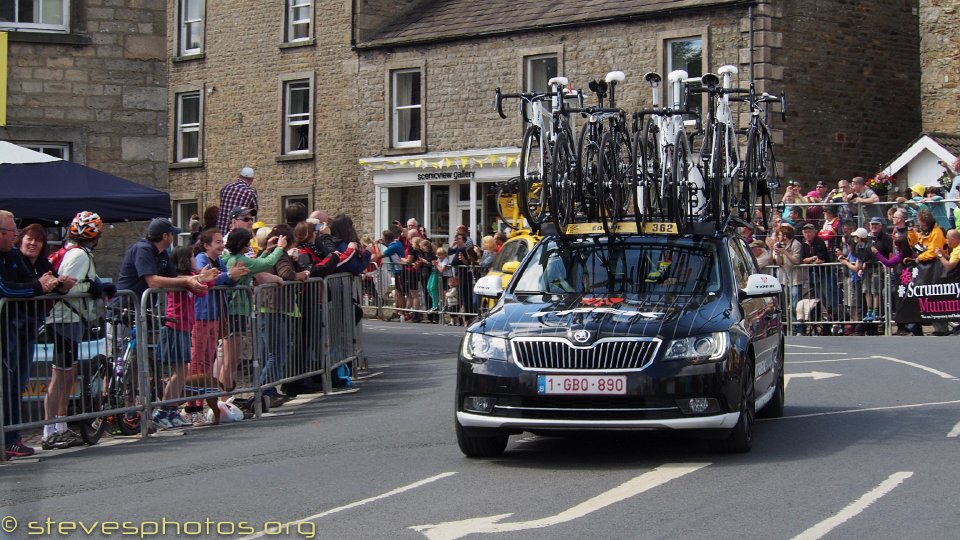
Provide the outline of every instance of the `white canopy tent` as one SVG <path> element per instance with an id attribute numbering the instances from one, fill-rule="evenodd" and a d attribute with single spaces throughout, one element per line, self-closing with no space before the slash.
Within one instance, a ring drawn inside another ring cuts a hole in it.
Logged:
<path id="1" fill-rule="evenodd" d="M 60 161 L 60 159 L 46 154 L 28 149 L 6 141 L 0 141 L 0 163 L 20 164 L 27 163 L 42 163 L 54 161 Z"/>

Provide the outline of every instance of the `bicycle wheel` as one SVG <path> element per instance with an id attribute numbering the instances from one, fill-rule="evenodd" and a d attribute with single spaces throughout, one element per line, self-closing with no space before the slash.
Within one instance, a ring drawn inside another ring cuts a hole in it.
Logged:
<path id="1" fill-rule="evenodd" d="M 757 197 L 759 193 L 773 192 L 779 184 L 773 153 L 772 146 L 768 138 L 764 136 L 758 128 L 752 127 L 748 134 L 747 154 L 743 186 L 744 194 L 741 198 L 739 207 L 741 219 L 751 220 Z M 764 223 L 769 223 L 769 215 L 765 214 L 763 218 Z"/>
<path id="2" fill-rule="evenodd" d="M 709 162 L 705 168 L 706 176 L 705 181 L 708 191 L 707 195 L 709 212 L 716 225 L 717 229 L 720 230 L 726 217 L 724 214 L 730 210 L 724 195 L 724 181 L 726 166 L 726 150 L 723 137 L 717 135 L 714 129 L 710 150 Z"/>
<path id="3" fill-rule="evenodd" d="M 572 223 L 574 215 L 574 192 L 578 183 L 576 176 L 578 172 L 578 167 L 569 134 L 564 131 L 558 135 L 553 147 L 551 183 L 550 189 L 551 199 L 551 211 L 550 216 L 559 234 L 564 235 L 568 224 Z"/>
<path id="4" fill-rule="evenodd" d="M 631 204 L 630 193 L 632 189 L 632 178 L 631 169 L 633 162 L 629 140 L 624 129 L 619 125 L 605 132 L 601 139 L 601 159 L 600 176 L 598 186 L 598 198 L 600 202 L 599 213 L 605 230 L 608 234 L 614 230 L 615 225 L 626 216 L 628 208 Z"/>
<path id="5" fill-rule="evenodd" d="M 580 202 L 583 214 L 588 220 L 593 221 L 599 220 L 597 187 L 599 183 L 600 171 L 600 150 L 599 141 L 595 140 L 590 133 L 592 126 L 587 123 L 580 132 L 578 162 L 580 167 L 579 178 L 579 184 L 577 190 L 577 198 Z"/>
<path id="6" fill-rule="evenodd" d="M 530 229 L 534 231 L 538 229 L 543 220 L 547 204 L 546 182 L 547 176 L 546 150 L 543 145 L 542 136 L 538 127 L 530 126 L 525 132 L 521 149 L 519 166 L 521 173 L 519 187 L 519 196 L 520 210 Z"/>
<path id="7" fill-rule="evenodd" d="M 651 119 L 645 125 L 640 135 L 634 142 L 634 155 L 638 165 L 636 180 L 637 186 L 636 209 L 638 226 L 648 219 L 662 217 L 663 209 L 660 194 L 661 186 L 662 170 L 658 137 L 659 128 Z"/>
<path id="8" fill-rule="evenodd" d="M 107 397 L 104 391 L 104 375 L 107 371 L 107 360 L 105 356 L 98 355 L 85 367 L 81 383 L 81 412 L 85 413 L 102 411 L 109 406 Z M 105 417 L 101 416 L 92 419 L 82 420 L 71 424 L 71 428 L 79 434 L 84 442 L 91 446 L 97 444 L 105 431 L 108 423 Z"/>
<path id="9" fill-rule="evenodd" d="M 690 191 L 690 168 L 695 165 L 689 161 L 689 149 L 685 132 L 679 133 L 675 142 L 672 170 L 673 187 L 675 191 L 670 194 L 675 196 L 671 202 L 673 207 L 673 218 L 676 223 L 681 234 L 687 232 L 692 214 Z"/>

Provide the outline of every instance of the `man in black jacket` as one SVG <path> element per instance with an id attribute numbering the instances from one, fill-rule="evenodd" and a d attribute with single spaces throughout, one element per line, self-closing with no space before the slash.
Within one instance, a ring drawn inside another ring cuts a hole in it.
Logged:
<path id="1" fill-rule="evenodd" d="M 34 342 L 25 333 L 36 328 L 22 319 L 27 315 L 27 310 L 17 309 L 15 303 L 10 303 L 0 313 L 0 358 L 2 362 L 3 400 L 3 425 L 14 425 L 20 423 L 21 396 L 23 387 L 29 374 L 29 367 L 32 356 L 29 345 Z M 0 298 L 29 298 L 51 292 L 57 287 L 58 278 L 50 272 L 38 277 L 34 277 L 20 251 L 15 248 L 18 233 L 14 216 L 10 211 L 0 210 Z M 17 429 L 4 432 L 4 447 L 7 458 L 29 456 L 34 454 L 34 449 L 24 444 Z"/>

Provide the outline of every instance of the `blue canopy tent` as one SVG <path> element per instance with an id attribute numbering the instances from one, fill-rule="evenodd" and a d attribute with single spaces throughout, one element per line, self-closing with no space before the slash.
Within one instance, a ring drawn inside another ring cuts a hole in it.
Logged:
<path id="1" fill-rule="evenodd" d="M 43 162 L 0 163 L 0 208 L 13 212 L 19 220 L 63 223 L 72 218 L 78 211 L 85 210 L 97 212 L 105 222 L 142 221 L 158 217 L 169 217 L 171 212 L 170 199 L 168 194 L 77 163 L 60 160 Z"/>

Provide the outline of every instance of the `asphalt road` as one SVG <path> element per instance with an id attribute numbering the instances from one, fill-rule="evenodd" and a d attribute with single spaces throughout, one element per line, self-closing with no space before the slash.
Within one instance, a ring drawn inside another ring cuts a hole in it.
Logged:
<path id="1" fill-rule="evenodd" d="M 116 538 L 111 522 L 147 537 L 248 538 L 270 524 L 263 538 L 677 538 L 956 538 L 960 470 L 955 466 L 960 430 L 960 372 L 956 338 L 788 338 L 786 418 L 759 422 L 753 451 L 745 455 L 716 454 L 703 442 L 661 435 L 586 435 L 575 438 L 514 436 L 502 459 L 468 460 L 458 451 L 452 426 L 455 352 L 462 328 L 375 322 L 366 323 L 366 344 L 374 377 L 359 382 L 359 392 L 322 398 L 261 420 L 158 436 L 147 441 L 46 454 L 44 459 L 0 466 L 0 517 L 14 516 L 18 529 L 4 538 L 48 537 L 26 533 L 83 525 L 96 532 L 71 531 L 74 538 Z"/>

